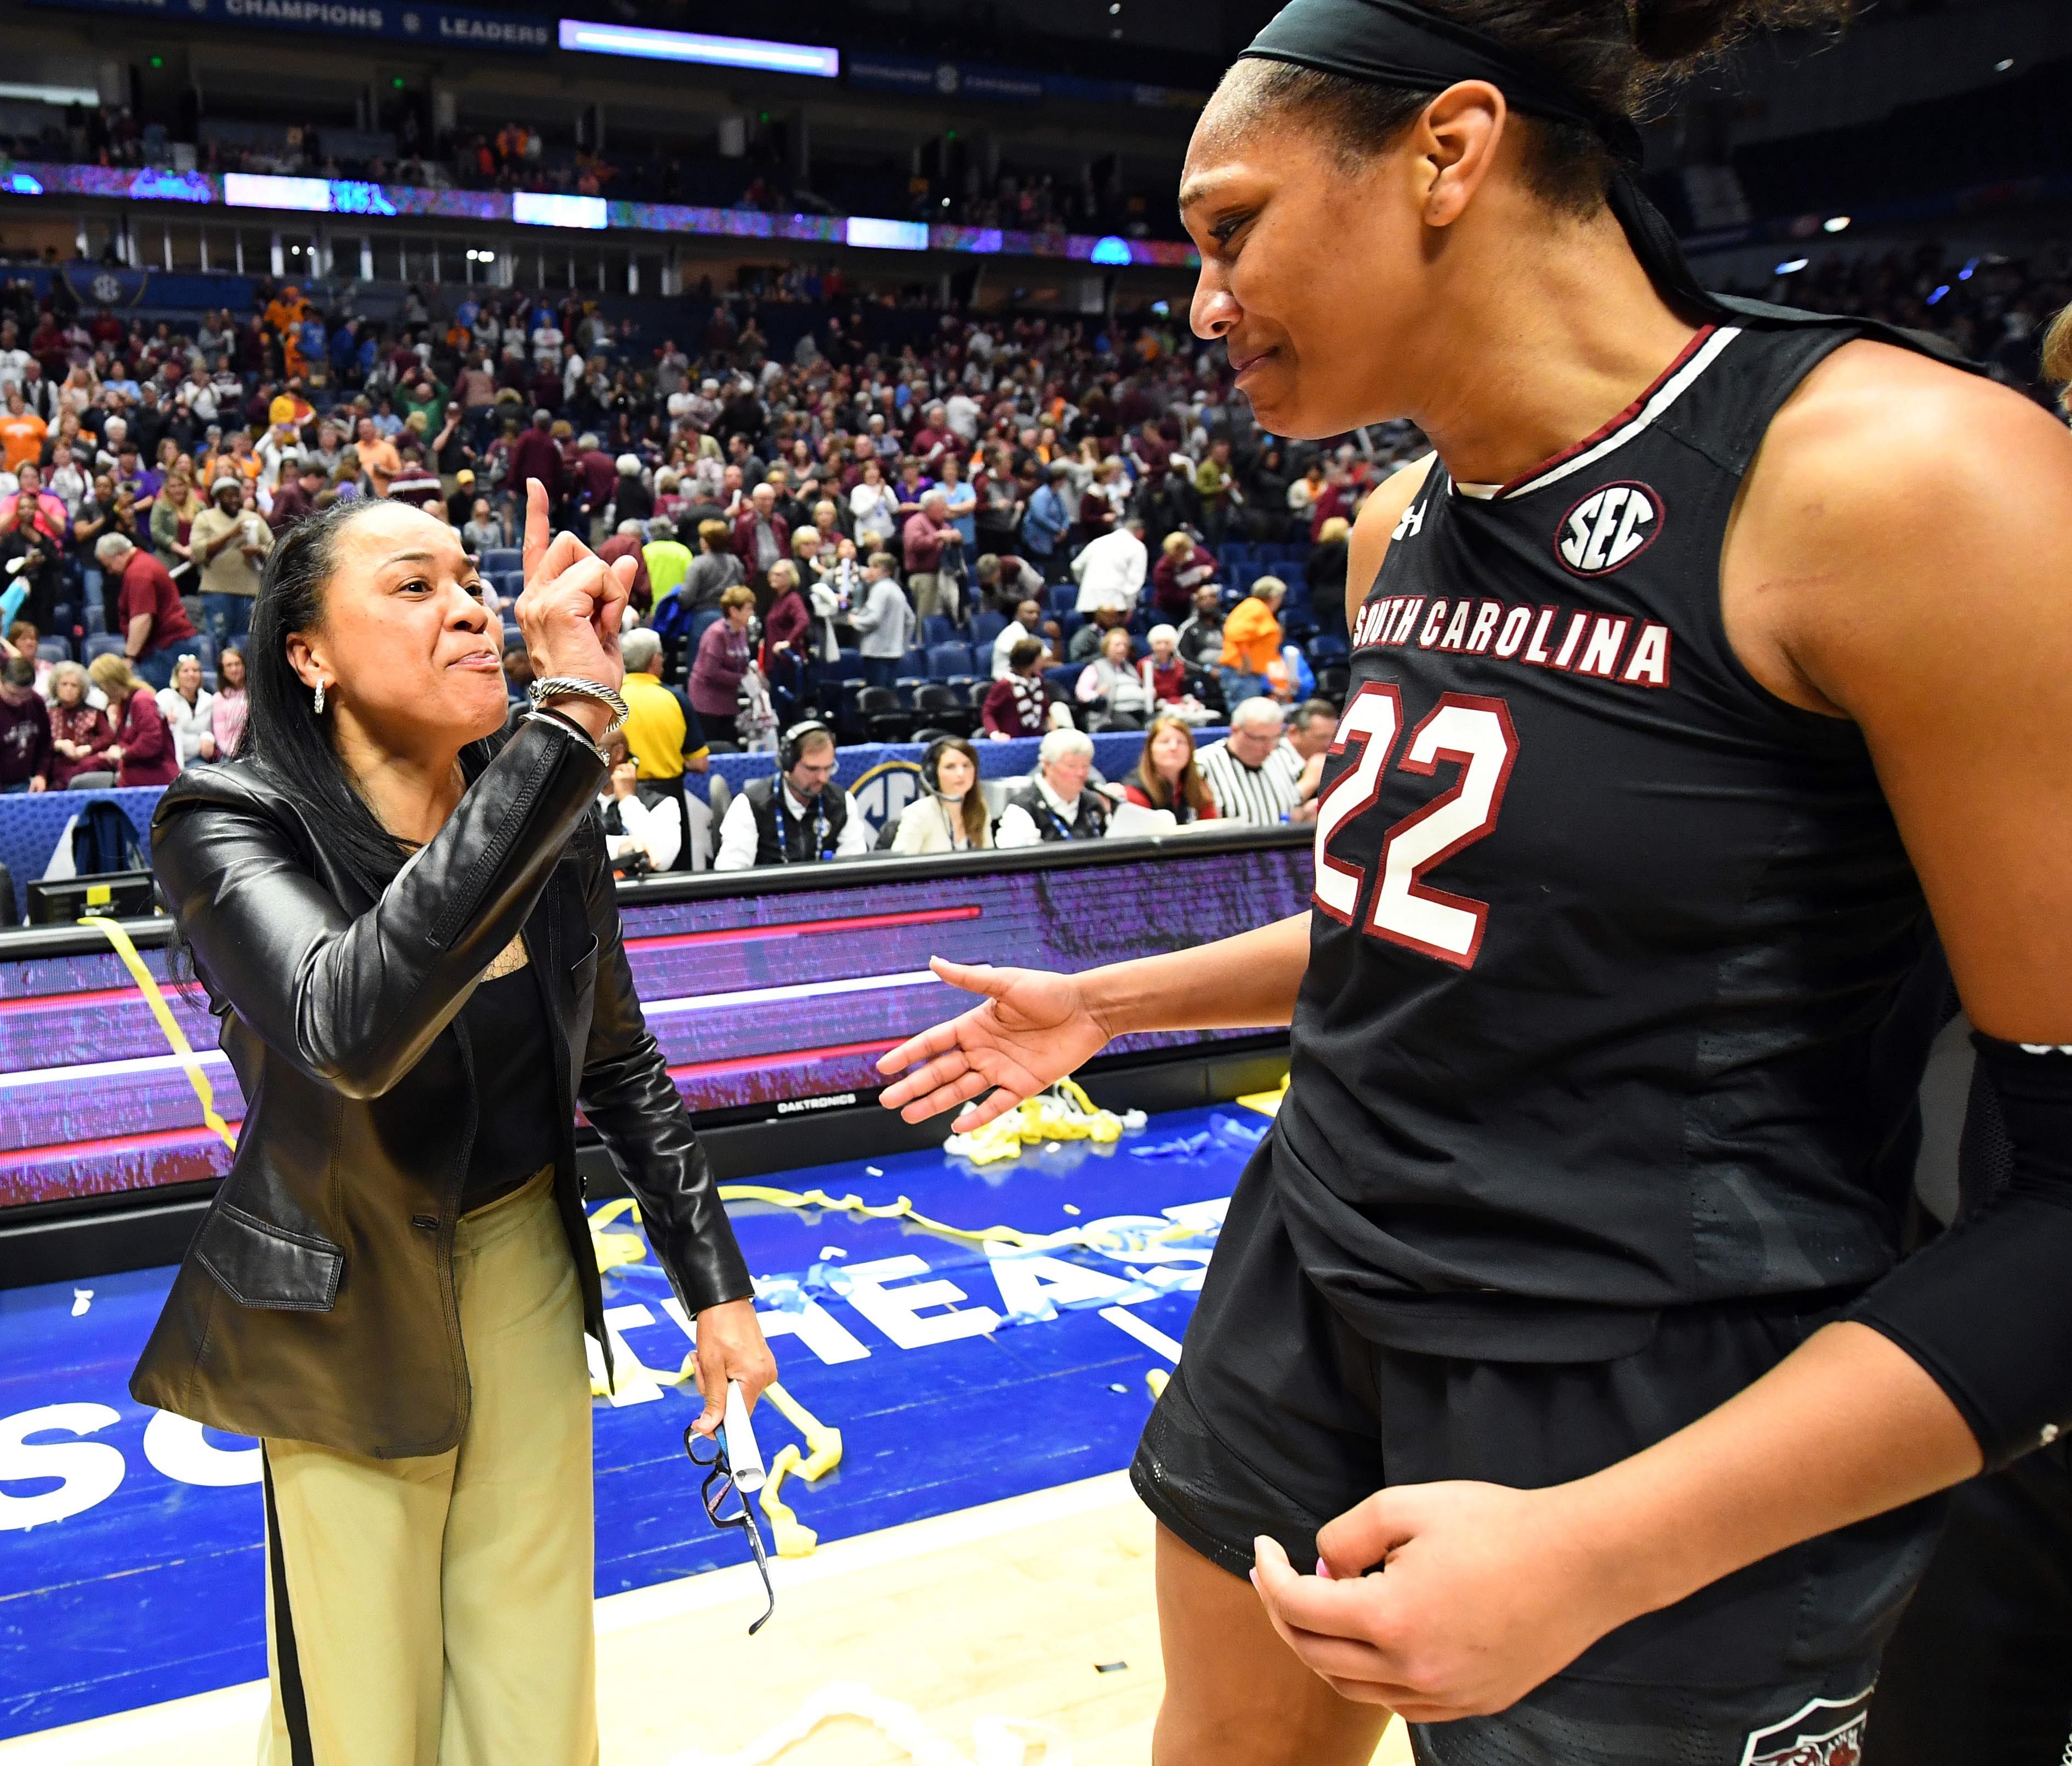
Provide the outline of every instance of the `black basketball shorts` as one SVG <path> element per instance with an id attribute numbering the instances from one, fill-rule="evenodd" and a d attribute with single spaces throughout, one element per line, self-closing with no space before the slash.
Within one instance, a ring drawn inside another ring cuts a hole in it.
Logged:
<path id="1" fill-rule="evenodd" d="M 1148 1424 L 1131 1469 L 1134 1486 L 1159 1520 L 1185 1543 L 1237 1576 L 1249 1573 L 1256 1535 L 1275 1537 L 1298 1567 L 1314 1564 L 1320 1526 L 1384 1486 L 1460 1478 L 1533 1489 L 1581 1477 L 1624 1459 L 1704 1414 L 1762 1376 L 1834 1313 L 1773 1303 L 1698 1306 L 1667 1312 L 1647 1347 L 1616 1361 L 1573 1364 L 1474 1361 L 1396 1351 L 1364 1340 L 1332 1308 L 1298 1266 L 1273 1196 L 1270 1136 L 1238 1185 L 1177 1370 Z M 1412 1728 L 1416 1757 L 1427 1766 L 1857 1766 L 1881 1652 L 1933 1549 L 1944 1507 L 1937 1497 L 1766 1558 L 1667 1608 L 1623 1624 L 1507 1712 Z"/>

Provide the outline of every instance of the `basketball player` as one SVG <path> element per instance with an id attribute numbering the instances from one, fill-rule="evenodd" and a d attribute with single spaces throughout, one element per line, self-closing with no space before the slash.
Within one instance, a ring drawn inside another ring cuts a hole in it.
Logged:
<path id="1" fill-rule="evenodd" d="M 1869 1729 L 1864 1766 L 1965 1766 L 1975 1760 L 2000 1766 L 2060 1766 L 2072 1756 L 2072 1436 L 2061 1439 L 1954 1493 L 1947 1523 L 1930 1564 L 1888 1649 Z M 1988 1204 L 2009 1175 L 2010 1156 L 1996 1100 L 1981 1090 L 1975 1072 L 1957 1151 L 1958 1200 L 1966 1214 Z M 2065 387 L 2060 405 L 2072 411 L 2072 307 L 2066 308 L 2048 328 L 2041 355 L 2045 377 Z"/>
<path id="2" fill-rule="evenodd" d="M 1292 1089 L 1238 1189 L 1174 1378 L 1148 1424 L 1133 1477 L 1155 1515 L 1167 1693 L 1154 1739 L 1157 1766 L 1364 1762 L 1391 1708 L 1438 1766 L 1846 1766 L 1858 1757 L 1881 1649 L 1932 1546 L 1947 1488 L 2047 1441 L 2071 1415 L 2072 998 L 2072 435 L 2024 399 L 1865 322 L 1814 319 L 1704 294 L 1632 181 L 1634 105 L 1652 75 L 1786 7 L 1719 0 L 1293 0 L 1226 78 L 1195 130 L 1180 201 L 1203 261 L 1192 323 L 1220 340 L 1263 427 L 1314 437 L 1406 415 L 1437 448 L 1360 511 L 1347 577 L 1352 685 L 1322 782 L 1313 911 L 1219 944 L 1070 976 L 937 965 L 985 1003 L 889 1054 L 887 1104 L 974 1127 L 1129 1031 L 1293 1022 Z M 2013 1144 L 2014 1177 L 1993 1205 L 1900 1263 L 1914 1090 L 1941 1011 L 1933 914 Z"/>

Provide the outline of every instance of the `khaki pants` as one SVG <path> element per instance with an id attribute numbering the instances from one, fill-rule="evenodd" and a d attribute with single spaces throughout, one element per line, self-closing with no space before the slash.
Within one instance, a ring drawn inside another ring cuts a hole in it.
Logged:
<path id="1" fill-rule="evenodd" d="M 457 1229 L 454 1266 L 471 1393 L 471 1419 L 458 1448 L 438 1456 L 380 1460 L 285 1439 L 265 1441 L 268 1505 L 268 1630 L 271 1706 L 259 1748 L 260 1766 L 595 1766 L 598 1757 L 594 1680 L 591 1415 L 577 1275 L 556 1210 L 550 1167 L 517 1190 L 462 1218 Z"/>
<path id="2" fill-rule="evenodd" d="M 910 577 L 909 582 L 918 616 L 923 618 L 939 612 L 954 620 L 956 615 L 959 602 L 959 585 L 955 578 L 935 572 L 916 572 Z"/>

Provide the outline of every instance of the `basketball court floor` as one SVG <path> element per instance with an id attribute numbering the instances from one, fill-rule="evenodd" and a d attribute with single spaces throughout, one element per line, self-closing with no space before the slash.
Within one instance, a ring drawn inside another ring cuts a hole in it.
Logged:
<path id="1" fill-rule="evenodd" d="M 933 1151 L 814 1168 L 757 1180 L 778 1197 L 730 1204 L 791 1404 L 757 1412 L 763 1455 L 829 1457 L 829 1430 L 841 1433 L 840 1464 L 812 1482 L 787 1476 L 779 1498 L 819 1541 L 811 1554 L 773 1559 L 776 1616 L 751 1639 L 763 1593 L 739 1534 L 709 1526 L 680 1439 L 697 1401 L 672 1382 L 689 1344 L 664 1280 L 648 1257 L 609 1270 L 606 1304 L 625 1369 L 595 1408 L 600 1710 L 604 1760 L 612 1766 L 867 1766 L 915 1759 L 937 1766 L 1145 1763 L 1161 1686 L 1152 1582 L 1152 1524 L 1123 1476 L 1157 1381 L 1176 1357 L 1208 1246 L 1264 1116 L 1228 1106 L 1163 1115 L 1112 1146 L 1060 1141 L 985 1167 Z M 208 1766 L 251 1758 L 265 1694 L 257 1449 L 136 1406 L 125 1381 L 171 1275 L 155 1270 L 0 1296 L 0 1766 L 97 1761 Z M 902 1198 L 941 1226 L 1021 1228 L 1044 1243 L 986 1246 L 913 1222 L 790 1200 L 816 1190 L 882 1210 Z M 602 1222 L 606 1263 L 632 1250 L 624 1218 Z M 1400 1724 L 1384 1739 L 1376 1762 L 1409 1760 Z"/>

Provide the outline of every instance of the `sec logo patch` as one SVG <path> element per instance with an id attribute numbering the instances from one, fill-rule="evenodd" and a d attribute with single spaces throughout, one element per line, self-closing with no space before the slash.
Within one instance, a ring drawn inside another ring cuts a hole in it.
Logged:
<path id="1" fill-rule="evenodd" d="M 1556 532 L 1554 548 L 1564 568 L 1581 577 L 1601 577 L 1620 569 L 1644 552 L 1660 536 L 1664 515 L 1663 503 L 1652 487 L 1630 480 L 1599 487 L 1572 507 Z"/>

